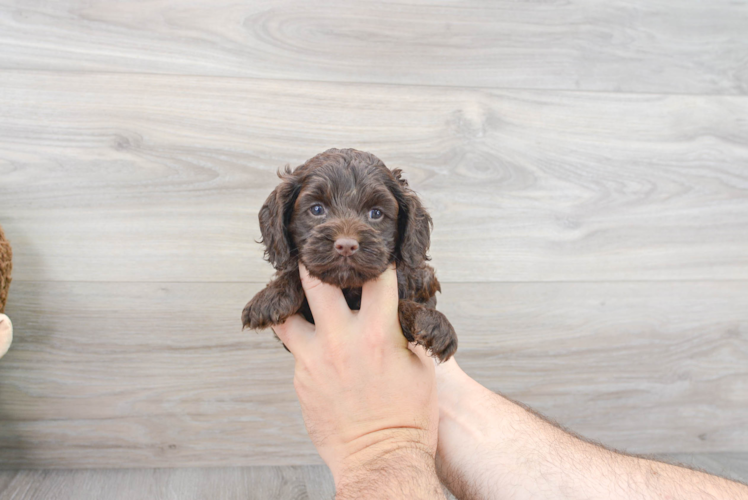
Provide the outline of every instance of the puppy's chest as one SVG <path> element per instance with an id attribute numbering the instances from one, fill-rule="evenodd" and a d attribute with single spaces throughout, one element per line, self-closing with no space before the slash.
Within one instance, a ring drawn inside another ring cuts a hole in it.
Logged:
<path id="1" fill-rule="evenodd" d="M 346 300 L 348 305 L 351 310 L 360 310 L 362 292 L 362 288 L 358 288 L 346 288 L 342 289 L 343 294 Z"/>
<path id="2" fill-rule="evenodd" d="M 362 287 L 356 288 L 343 288 L 342 291 L 348 305 L 351 310 L 360 310 L 362 293 Z M 407 281 L 398 276 L 398 294 L 400 299 L 407 298 L 412 298 L 413 293 L 409 293 L 408 287 L 406 285 Z"/>
<path id="3" fill-rule="evenodd" d="M 347 288 L 341 289 L 348 305 L 351 310 L 360 310 L 362 292 L 362 288 Z M 304 318 L 310 323 L 314 324 L 314 320 L 308 302 L 305 297 L 301 308 L 299 311 Z"/>
<path id="4" fill-rule="evenodd" d="M 356 288 L 343 288 L 342 291 L 348 305 L 351 310 L 360 310 L 362 293 L 362 287 Z M 412 298 L 413 294 L 406 286 L 407 281 L 400 275 L 398 269 L 398 294 L 400 299 L 407 298 Z M 314 323 L 313 317 L 308 302 L 305 297 L 300 312 L 305 319 L 311 323 Z"/>

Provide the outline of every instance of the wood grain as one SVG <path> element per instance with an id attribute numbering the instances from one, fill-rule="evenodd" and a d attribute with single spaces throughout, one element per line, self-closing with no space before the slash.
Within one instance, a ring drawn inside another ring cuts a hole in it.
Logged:
<path id="1" fill-rule="evenodd" d="M 224 468 L 159 469 L 113 469 L 0 471 L 0 500 L 86 500 L 90 499 L 125 500 L 139 499 L 148 500 L 202 500 L 206 499 L 229 500 L 332 500 L 332 496 L 322 496 L 308 491 L 305 479 L 306 474 L 312 474 L 323 467 L 228 467 Z"/>
<path id="2" fill-rule="evenodd" d="M 292 385 L 293 359 L 268 332 L 241 332 L 239 314 L 246 301 L 267 282 L 273 270 L 263 261 L 256 213 L 277 182 L 276 171 L 333 147 L 353 147 L 375 153 L 391 168 L 402 168 L 435 220 L 431 255 L 444 289 L 439 304 L 461 335 L 458 359 L 467 372 L 487 387 L 527 404 L 575 432 L 626 452 L 655 454 L 744 481 L 748 479 L 748 175 L 748 0 L 625 0 L 321 2 L 317 0 L 181 2 L 177 0 L 30 2 L 0 1 L 0 221 L 14 249 L 14 276 L 7 309 L 15 324 L 15 342 L 0 364 L 0 467 L 49 470 L 0 471 L 0 498 L 241 498 L 329 500 L 334 493 L 330 475 L 308 439 Z"/>
<path id="3" fill-rule="evenodd" d="M 435 218 L 432 253 L 440 277 L 444 282 L 488 281 L 733 280 L 748 277 L 748 97 L 629 95 L 589 93 L 478 90 L 277 81 L 178 76 L 8 72 L 0 74 L 0 218 L 14 249 L 14 276 L 17 281 L 267 281 L 272 269 L 262 261 L 256 212 L 278 181 L 275 172 L 287 162 L 294 166 L 329 147 L 355 147 L 375 153 L 391 168 L 401 167 Z"/>
<path id="4" fill-rule="evenodd" d="M 169 469 L 117 469 L 0 471 L 0 500 L 35 500 L 41 498 L 48 500 L 97 500 L 103 498 L 110 500 L 152 499 L 165 500 L 201 500 L 207 498 L 219 500 L 334 500 L 334 485 L 332 477 L 326 466 L 293 466 Z M 748 482 L 748 454 L 685 454 L 655 457 L 672 463 L 676 462 L 738 481 Z"/>
<path id="5" fill-rule="evenodd" d="M 103 71 L 123 73 L 170 73 L 298 80 L 372 82 L 382 83 L 639 92 L 745 94 L 748 89 L 748 71 L 746 67 L 748 4 L 741 0 L 694 0 L 612 1 L 584 0 L 520 2 L 509 0 L 357 2 L 331 1 L 245 1 L 183 2 L 176 0 L 29 2 L 0 1 L 0 68 L 69 71 Z"/>
<path id="6" fill-rule="evenodd" d="M 0 365 L 0 468 L 181 467 L 321 464 L 307 436 L 292 384 L 293 361 L 269 332 L 241 333 L 239 315 L 244 302 L 263 285 L 234 283 L 178 283 L 16 282 L 8 307 L 16 328 L 16 342 Z M 529 405 L 576 432 L 622 450 L 638 453 L 742 452 L 748 445 L 748 282 L 681 282 L 647 283 L 517 283 L 445 284 L 439 307 L 457 328 L 461 343 L 457 358 L 470 375 L 486 386 Z"/>
<path id="7" fill-rule="evenodd" d="M 681 454 L 670 454 L 658 455 L 656 458 L 669 463 L 680 465 L 700 470 L 723 477 L 748 484 L 748 454 L 742 453 L 719 453 L 689 454 L 683 453 Z"/>

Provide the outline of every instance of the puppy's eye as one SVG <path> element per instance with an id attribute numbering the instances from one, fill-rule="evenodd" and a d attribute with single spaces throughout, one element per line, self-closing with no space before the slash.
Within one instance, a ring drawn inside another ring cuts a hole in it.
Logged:
<path id="1" fill-rule="evenodd" d="M 319 216 L 324 215 L 325 211 L 324 207 L 320 204 L 316 204 L 310 207 L 310 211 L 312 215 Z"/>
<path id="2" fill-rule="evenodd" d="M 369 215 L 370 219 L 379 219 L 383 217 L 383 212 L 379 209 L 374 209 L 370 210 Z"/>

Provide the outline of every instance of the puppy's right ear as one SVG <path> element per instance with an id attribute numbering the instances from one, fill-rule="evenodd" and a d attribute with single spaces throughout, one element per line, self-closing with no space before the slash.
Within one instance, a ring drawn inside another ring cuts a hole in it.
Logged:
<path id="1" fill-rule="evenodd" d="M 291 172 L 287 165 L 284 174 L 278 173 L 282 181 L 269 196 L 260 210 L 259 219 L 262 238 L 260 242 L 265 244 L 265 258 L 277 269 L 285 268 L 286 262 L 290 259 L 294 246 L 289 236 L 288 227 L 293 211 L 293 206 L 301 188 L 301 184 L 295 175 Z"/>

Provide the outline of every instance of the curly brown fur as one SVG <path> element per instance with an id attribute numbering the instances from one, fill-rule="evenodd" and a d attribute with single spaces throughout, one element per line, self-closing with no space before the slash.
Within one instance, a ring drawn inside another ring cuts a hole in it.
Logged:
<path id="1" fill-rule="evenodd" d="M 432 220 L 397 168 L 391 172 L 375 155 L 353 149 L 331 149 L 312 158 L 292 171 L 288 166 L 279 176 L 283 181 L 270 195 L 260 210 L 259 218 L 266 259 L 277 269 L 274 279 L 246 305 L 241 316 L 245 328 L 260 329 L 284 322 L 291 315 L 301 313 L 309 322 L 313 319 L 302 289 L 298 272 L 299 260 L 305 265 L 312 276 L 341 288 L 351 309 L 359 309 L 362 284 L 379 276 L 393 260 L 397 267 L 400 323 L 406 338 L 422 345 L 442 361 L 449 359 L 457 349 L 457 338 L 453 328 L 445 316 L 436 310 L 436 292 L 441 290 L 433 268 L 427 264 Z"/>
<path id="2" fill-rule="evenodd" d="M 6 239 L 1 226 L 0 228 L 0 313 L 3 313 L 5 306 L 11 281 L 12 261 L 12 250 L 9 242 Z"/>

